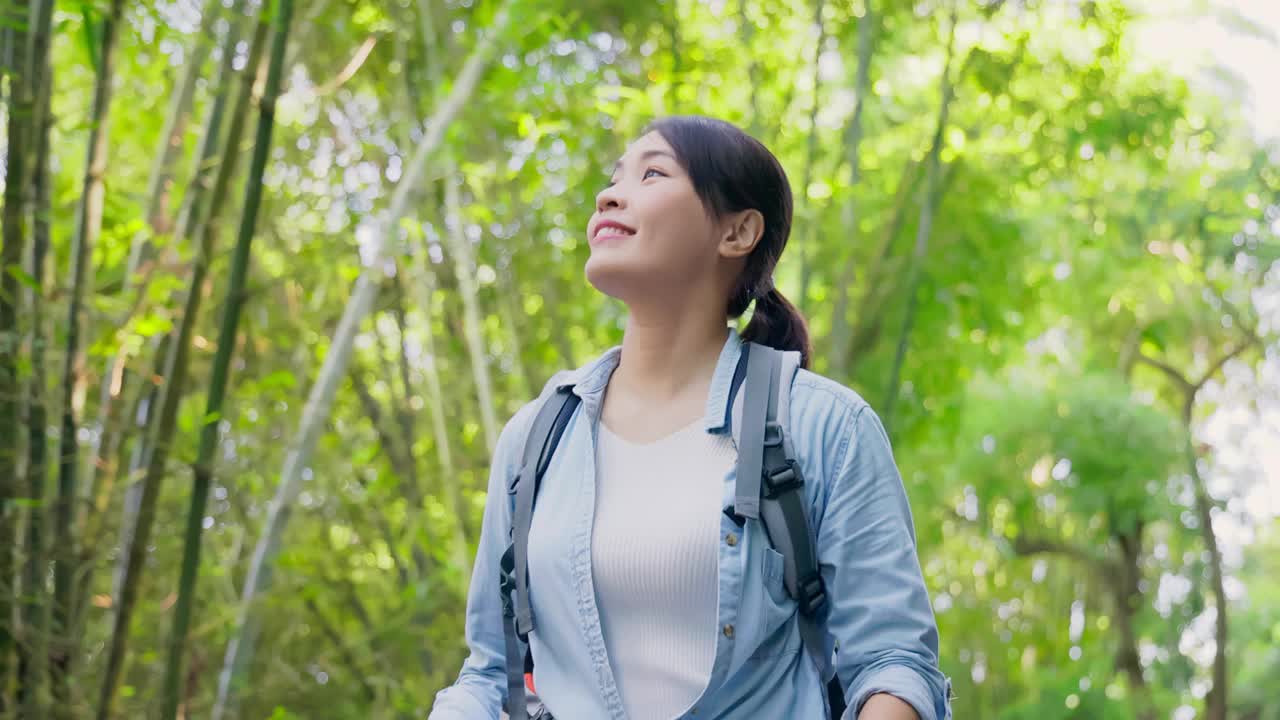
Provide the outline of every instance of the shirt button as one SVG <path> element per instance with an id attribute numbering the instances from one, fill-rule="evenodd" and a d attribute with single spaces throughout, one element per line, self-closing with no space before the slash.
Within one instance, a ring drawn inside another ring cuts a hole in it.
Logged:
<path id="1" fill-rule="evenodd" d="M 723 628 L 723 634 L 728 638 L 732 638 L 734 634 L 734 626 L 731 624 L 726 624 Z"/>
<path id="2" fill-rule="evenodd" d="M 737 545 L 737 541 L 736 534 L 730 533 L 725 538 L 726 544 L 732 547 Z"/>

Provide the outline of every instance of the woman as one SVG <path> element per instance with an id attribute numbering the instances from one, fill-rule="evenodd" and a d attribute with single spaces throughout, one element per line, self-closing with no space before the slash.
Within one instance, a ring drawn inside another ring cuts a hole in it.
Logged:
<path id="1" fill-rule="evenodd" d="M 529 598 L 537 624 L 529 638 L 538 695 L 557 720 L 617 719 L 822 718 L 829 711 L 820 671 L 801 646 L 795 603 L 782 588 L 782 560 L 752 519 L 740 527 L 725 507 L 733 501 L 735 450 L 726 403 L 744 341 L 802 353 L 792 385 L 788 432 L 806 481 L 804 492 L 829 602 L 822 626 L 837 648 L 833 665 L 848 705 L 844 718 L 867 720 L 949 719 L 949 681 L 938 670 L 938 634 L 918 561 L 910 508 L 881 421 L 859 394 L 807 369 L 810 350 L 805 321 L 772 284 L 772 274 L 789 235 L 793 202 L 782 165 L 763 145 L 727 122 L 701 117 L 667 117 L 652 123 L 617 162 L 609 185 L 599 192 L 587 230 L 590 252 L 584 273 L 596 289 L 625 303 L 629 312 L 623 343 L 577 371 L 557 374 L 543 391 L 570 386 L 581 399 L 540 485 L 528 543 Z M 529 403 L 506 424 L 495 452 L 479 549 L 468 597 L 466 635 L 470 651 L 457 682 L 437 695 L 431 720 L 498 718 L 508 692 L 498 562 L 509 540 L 512 501 L 507 489 L 519 466 L 536 403 Z M 740 337 L 728 323 L 755 301 L 754 316 Z"/>

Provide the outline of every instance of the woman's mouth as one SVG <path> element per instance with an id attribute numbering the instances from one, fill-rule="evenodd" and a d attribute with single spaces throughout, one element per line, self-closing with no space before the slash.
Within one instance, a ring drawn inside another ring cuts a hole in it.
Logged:
<path id="1" fill-rule="evenodd" d="M 605 221 L 599 225 L 589 243 L 593 246 L 608 242 L 621 240 L 635 235 L 635 230 L 627 226 L 611 221 Z"/>

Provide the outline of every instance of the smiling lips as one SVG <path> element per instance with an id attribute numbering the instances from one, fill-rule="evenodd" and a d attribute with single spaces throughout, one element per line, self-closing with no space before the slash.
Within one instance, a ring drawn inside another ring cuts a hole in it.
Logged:
<path id="1" fill-rule="evenodd" d="M 635 234 L 634 229 L 621 223 L 611 220 L 604 220 L 595 226 L 593 234 L 590 240 L 590 244 L 594 246 L 607 240 L 631 236 Z"/>

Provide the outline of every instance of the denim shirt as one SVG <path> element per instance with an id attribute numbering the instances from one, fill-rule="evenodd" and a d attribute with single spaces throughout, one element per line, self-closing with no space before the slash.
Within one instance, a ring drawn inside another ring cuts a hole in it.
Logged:
<path id="1" fill-rule="evenodd" d="M 788 430 L 804 477 L 810 518 L 829 601 L 824 615 L 828 648 L 836 648 L 834 664 L 848 704 L 843 718 L 854 720 L 868 696 L 884 691 L 909 703 L 922 720 L 950 719 L 950 682 L 938 668 L 938 632 L 916 552 L 915 533 L 907 496 L 880 418 L 855 391 L 802 368 L 794 376 Z M 530 634 L 535 686 L 544 704 L 561 720 L 626 717 L 606 650 L 592 577 L 590 544 L 595 503 L 595 449 L 604 389 L 620 358 L 620 345 L 578 370 L 557 373 L 542 392 L 569 386 L 582 400 L 565 431 L 539 490 L 529 541 L 529 593 L 537 628 Z M 715 652 L 708 683 L 679 720 L 829 717 L 825 687 L 800 638 L 796 604 L 784 590 L 782 556 L 771 547 L 758 520 L 748 518 L 742 527 L 722 512 L 718 559 L 717 625 L 704 630 L 715 635 Z M 498 719 L 507 692 L 498 562 L 509 541 L 513 497 L 507 492 L 522 460 L 523 444 L 537 406 L 533 401 L 520 409 L 503 428 L 494 456 L 479 546 L 468 595 L 465 633 L 470 652 L 455 683 L 438 693 L 429 720 Z M 731 422 L 740 416 L 741 392 L 729 408 L 729 390 L 743 344 L 737 332 L 729 326 L 706 401 L 705 432 L 731 435 Z M 734 502 L 736 468 L 723 479 L 723 508 Z"/>

